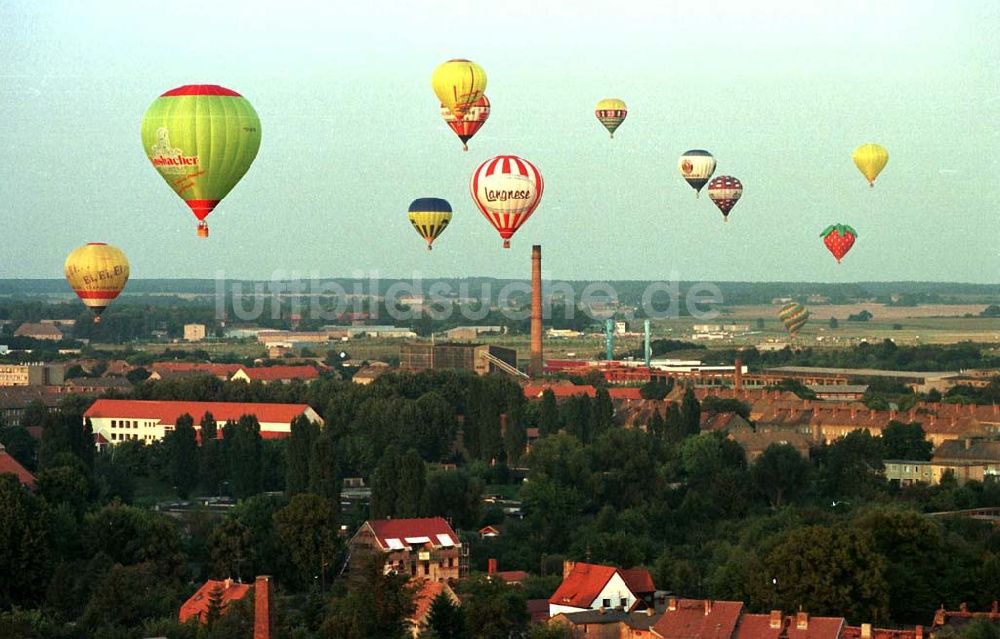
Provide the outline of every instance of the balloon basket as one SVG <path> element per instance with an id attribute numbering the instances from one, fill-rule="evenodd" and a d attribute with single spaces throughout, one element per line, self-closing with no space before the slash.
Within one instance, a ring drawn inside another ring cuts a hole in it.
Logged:
<path id="1" fill-rule="evenodd" d="M 100 324 L 101 322 L 102 321 L 100 316 L 99 315 L 94 317 L 93 322 L 95 324 Z"/>
<path id="2" fill-rule="evenodd" d="M 203 223 L 199 224 L 197 230 L 197 236 L 201 238 L 208 238 L 209 234 L 209 230 L 207 224 Z"/>
<path id="3" fill-rule="evenodd" d="M 506 238 L 503 242 L 503 248 L 505 249 L 509 249 L 511 245 L 510 242 L 510 240 L 506 240 Z"/>

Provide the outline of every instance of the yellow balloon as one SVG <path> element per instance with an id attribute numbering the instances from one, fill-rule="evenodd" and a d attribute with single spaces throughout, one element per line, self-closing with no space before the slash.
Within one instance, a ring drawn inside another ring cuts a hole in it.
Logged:
<path id="1" fill-rule="evenodd" d="M 887 164 L 889 158 L 887 150 L 878 144 L 870 143 L 858 147 L 853 153 L 852 158 L 857 167 L 869 182 L 871 188 L 874 186 L 874 181 Z"/>
<path id="2" fill-rule="evenodd" d="M 95 313 L 95 322 L 100 322 L 100 315 L 111 302 L 118 296 L 125 286 L 129 277 L 129 261 L 121 250 L 105 243 L 90 243 L 73 250 L 67 258 L 64 266 L 65 276 L 70 286 L 87 307 Z"/>
<path id="3" fill-rule="evenodd" d="M 449 109 L 458 118 L 462 118 L 465 112 L 469 109 L 483 96 L 487 83 L 487 77 L 485 72 L 480 66 L 473 62 L 465 59 L 452 59 L 438 66 L 435 70 L 432 77 L 432 87 L 441 103 Z"/>

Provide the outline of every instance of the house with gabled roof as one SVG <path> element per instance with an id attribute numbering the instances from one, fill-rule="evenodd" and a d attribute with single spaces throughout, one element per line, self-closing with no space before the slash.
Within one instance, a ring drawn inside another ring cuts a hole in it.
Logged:
<path id="1" fill-rule="evenodd" d="M 220 613 L 224 614 L 227 606 L 231 602 L 240 600 L 247 596 L 251 589 L 251 585 L 234 582 L 232 579 L 216 580 L 209 579 L 181 606 L 179 613 L 179 620 L 182 624 L 190 619 L 195 619 L 200 623 L 206 623 L 209 609 L 214 597 L 220 607 Z"/>
<path id="2" fill-rule="evenodd" d="M 840 639 L 847 623 L 843 617 L 827 617 L 813 616 L 801 611 L 793 615 L 785 615 L 779 610 L 774 610 L 767 614 L 742 614 L 734 639 Z"/>
<path id="3" fill-rule="evenodd" d="M 315 366 L 303 365 L 292 366 L 284 365 L 279 366 L 257 367 L 241 367 L 230 377 L 230 381 L 241 381 L 247 383 L 258 381 L 265 384 L 270 383 L 289 383 L 294 380 L 310 382 L 318 378 L 319 374 Z"/>
<path id="4" fill-rule="evenodd" d="M 743 603 L 736 601 L 723 601 L 688 599 L 669 599 L 667 608 L 651 628 L 651 635 L 660 639 L 731 639 L 743 612 Z"/>
<path id="5" fill-rule="evenodd" d="M 619 609 L 629 611 L 650 606 L 655 589 L 649 572 L 643 569 L 622 570 L 615 567 L 582 562 L 564 561 L 563 581 L 549 599 L 549 616 L 554 617 L 562 613 L 571 613 L 589 610 L 610 609 Z"/>
<path id="6" fill-rule="evenodd" d="M 467 550 L 448 522 L 440 517 L 427 518 L 416 518 L 369 520 L 362 525 L 348 543 L 350 557 L 373 553 L 381 557 L 385 573 L 393 572 L 433 581 L 444 581 L 463 578 L 467 572 Z"/>

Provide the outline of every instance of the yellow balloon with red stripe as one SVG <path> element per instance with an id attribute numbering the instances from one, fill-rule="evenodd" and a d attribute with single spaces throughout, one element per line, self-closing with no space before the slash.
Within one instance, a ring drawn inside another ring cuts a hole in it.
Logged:
<path id="1" fill-rule="evenodd" d="M 466 59 L 452 59 L 438 66 L 432 76 L 432 87 L 441 104 L 448 108 L 456 119 L 460 119 L 483 97 L 487 84 L 487 77 L 485 71 L 476 63 Z"/>
<path id="2" fill-rule="evenodd" d="M 66 279 L 74 291 L 83 302 L 95 315 L 95 323 L 100 321 L 100 315 L 114 299 L 118 297 L 128 281 L 130 269 L 128 260 L 124 253 L 116 247 L 103 243 L 89 243 L 72 251 L 67 258 L 64 267 Z"/>

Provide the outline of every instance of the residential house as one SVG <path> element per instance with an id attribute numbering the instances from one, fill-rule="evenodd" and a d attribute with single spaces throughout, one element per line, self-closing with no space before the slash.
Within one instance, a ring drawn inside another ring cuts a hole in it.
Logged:
<path id="1" fill-rule="evenodd" d="M 986 466 L 981 463 L 962 461 L 943 462 L 904 460 L 884 460 L 884 477 L 891 482 L 898 482 L 902 487 L 920 482 L 932 485 L 940 484 L 941 480 L 948 472 L 960 485 L 970 481 L 984 481 Z"/>
<path id="2" fill-rule="evenodd" d="M 753 463 L 772 445 L 791 445 L 805 460 L 810 458 L 811 438 L 796 431 L 781 431 L 775 430 L 767 431 L 739 430 L 729 433 L 729 439 L 739 443 L 744 450 L 748 462 Z"/>
<path id="3" fill-rule="evenodd" d="M 367 553 L 374 553 L 381 557 L 385 572 L 394 572 L 433 581 L 445 581 L 466 576 L 468 552 L 448 522 L 441 517 L 421 518 L 370 520 L 365 522 L 348 543 L 351 557 Z"/>
<path id="4" fill-rule="evenodd" d="M 174 430 L 177 418 L 186 413 L 193 418 L 196 431 L 200 431 L 199 422 L 206 412 L 211 413 L 218 425 L 217 437 L 221 438 L 224 424 L 228 421 L 238 421 L 243 415 L 255 415 L 259 423 L 261 436 L 265 439 L 280 439 L 290 436 L 292 421 L 301 416 L 322 426 L 324 420 L 307 404 L 294 404 L 125 400 L 99 399 L 85 412 L 84 417 L 90 419 L 95 437 L 99 435 L 112 445 L 129 440 L 136 440 L 148 443 L 161 440 L 165 434 Z"/>
<path id="5" fill-rule="evenodd" d="M 366 385 L 373 382 L 382 375 L 391 370 L 388 364 L 380 363 L 373 363 L 363 367 L 352 376 L 352 381 L 357 384 Z"/>
<path id="6" fill-rule="evenodd" d="M 179 620 L 182 624 L 190 619 L 195 619 L 202 624 L 206 623 L 208 611 L 214 598 L 221 607 L 222 615 L 231 602 L 240 600 L 246 597 L 251 589 L 251 585 L 234 582 L 232 579 L 216 580 L 209 579 L 180 607 Z"/>
<path id="7" fill-rule="evenodd" d="M 288 383 L 295 380 L 310 382 L 318 378 L 319 374 L 315 367 L 306 365 L 295 366 L 247 367 L 241 367 L 231 376 L 230 381 L 240 381 L 248 383 L 258 381 L 265 384 L 274 382 L 283 383 Z"/>
<path id="8" fill-rule="evenodd" d="M 530 576 L 528 572 L 522 570 L 506 571 L 500 571 L 498 568 L 498 560 L 494 558 L 489 558 L 488 563 L 487 577 L 492 580 L 495 579 L 502 581 L 508 585 L 514 586 L 523 584 L 526 579 Z"/>
<path id="9" fill-rule="evenodd" d="M 26 363 L 22 364 L 0 364 L 0 387 L 58 385 L 63 383 L 66 367 L 62 364 Z"/>
<path id="10" fill-rule="evenodd" d="M 24 337 L 38 340 L 57 341 L 63 340 L 65 336 L 62 330 L 54 324 L 25 322 L 18 327 L 14 333 L 14 337 Z"/>
<path id="11" fill-rule="evenodd" d="M 723 432 L 731 434 L 738 432 L 753 432 L 753 427 L 747 420 L 737 413 L 729 411 L 721 412 L 702 412 L 700 418 L 700 428 L 701 432 Z"/>
<path id="12" fill-rule="evenodd" d="M 227 364 L 192 362 L 156 362 L 149 367 L 151 374 L 149 380 L 158 380 L 182 377 L 188 377 L 204 375 L 211 375 L 221 380 L 226 381 L 242 367 L 238 364 Z"/>
<path id="13" fill-rule="evenodd" d="M 784 615 L 779 609 L 766 614 L 743 614 L 739 620 L 734 639 L 842 639 L 842 633 L 847 625 L 844 617 L 814 617 L 805 612 L 799 612 L 793 615 Z"/>
<path id="14" fill-rule="evenodd" d="M 34 475 L 26 469 L 12 456 L 7 452 L 2 444 L 0 444 L 0 475 L 7 474 L 12 474 L 17 477 L 20 483 L 30 490 L 34 490 L 36 483 Z"/>
<path id="15" fill-rule="evenodd" d="M 652 639 L 652 627 L 663 614 L 649 607 L 641 611 L 629 611 L 617 609 L 602 609 L 560 613 L 548 619 L 549 624 L 558 624 L 567 626 L 574 637 L 592 639 Z"/>
<path id="16" fill-rule="evenodd" d="M 183 328 L 183 339 L 188 342 L 198 342 L 204 340 L 206 336 L 206 326 L 203 324 L 186 324 Z"/>
<path id="17" fill-rule="evenodd" d="M 624 571 L 614 567 L 582 562 L 564 561 L 563 581 L 549 599 L 549 616 L 553 617 L 561 613 L 569 613 L 587 610 L 610 609 L 618 608 L 628 611 L 652 605 L 654 590 L 651 577 L 647 571 L 640 569 Z"/>
<path id="18" fill-rule="evenodd" d="M 983 475 L 987 478 L 1000 478 L 1000 441 L 993 441 L 982 439 L 965 438 L 961 440 L 945 441 L 935 448 L 931 461 L 937 464 L 976 464 L 983 466 Z"/>
<path id="19" fill-rule="evenodd" d="M 687 599 L 676 599 L 670 598 L 665 611 L 651 628 L 651 636 L 660 639 L 725 639 L 732 638 L 743 611 L 743 602 Z"/>

